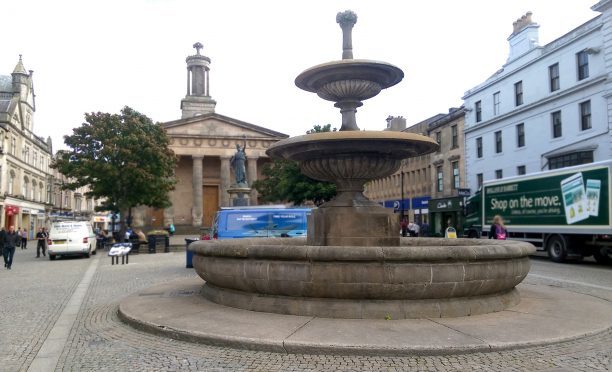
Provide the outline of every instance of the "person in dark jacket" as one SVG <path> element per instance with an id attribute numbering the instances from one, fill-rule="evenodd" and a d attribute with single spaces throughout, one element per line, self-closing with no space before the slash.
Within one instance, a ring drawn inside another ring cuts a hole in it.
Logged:
<path id="1" fill-rule="evenodd" d="M 18 242 L 20 242 L 21 238 L 15 230 L 14 226 L 10 226 L 9 231 L 6 235 L 4 247 L 3 251 L 5 259 L 5 267 L 10 270 L 12 266 L 14 254 L 15 254 L 15 248 Z"/>
<path id="2" fill-rule="evenodd" d="M 508 232 L 504 224 L 503 218 L 499 215 L 495 215 L 494 218 L 488 237 L 491 239 L 506 240 Z"/>
<path id="3" fill-rule="evenodd" d="M 37 245 L 37 253 L 36 258 L 39 258 L 41 249 L 42 249 L 42 252 L 43 256 L 46 256 L 46 235 L 43 228 L 39 228 L 39 230 L 37 234 L 36 233 Z"/>
<path id="4" fill-rule="evenodd" d="M 3 226 L 0 230 L 0 251 L 2 251 L 4 262 L 4 266 L 6 269 L 7 265 L 7 255 L 5 255 L 4 250 L 5 243 L 6 237 L 6 232 Z"/>

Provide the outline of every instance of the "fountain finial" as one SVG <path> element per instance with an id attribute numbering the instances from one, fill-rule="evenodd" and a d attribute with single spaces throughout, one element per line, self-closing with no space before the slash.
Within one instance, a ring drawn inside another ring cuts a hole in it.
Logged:
<path id="1" fill-rule="evenodd" d="M 343 50 L 342 59 L 353 59 L 352 42 L 352 29 L 357 21 L 357 17 L 356 13 L 350 10 L 345 10 L 347 11 L 337 13 L 336 20 L 342 29 L 343 33 Z"/>

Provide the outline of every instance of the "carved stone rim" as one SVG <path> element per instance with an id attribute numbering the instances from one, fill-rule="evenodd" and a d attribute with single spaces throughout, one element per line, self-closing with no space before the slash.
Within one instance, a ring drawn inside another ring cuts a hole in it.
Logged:
<path id="1" fill-rule="evenodd" d="M 453 262 L 465 260 L 471 261 L 505 259 L 525 257 L 535 252 L 535 247 L 529 243 L 517 241 L 509 241 L 464 239 L 416 238 L 402 239 L 400 247 L 318 246 L 307 246 L 305 238 L 261 238 L 259 239 L 240 239 L 201 241 L 192 243 L 188 249 L 198 255 L 216 257 L 240 258 L 244 259 L 251 258 L 285 260 L 312 261 L 390 261 L 429 262 L 438 261 Z"/>

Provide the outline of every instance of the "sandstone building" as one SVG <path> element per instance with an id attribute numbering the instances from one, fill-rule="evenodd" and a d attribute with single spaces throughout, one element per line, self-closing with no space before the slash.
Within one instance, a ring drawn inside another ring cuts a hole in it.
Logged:
<path id="1" fill-rule="evenodd" d="M 163 123 L 170 140 L 170 147 L 178 157 L 178 163 L 175 172 L 178 182 L 175 189 L 171 194 L 172 207 L 163 210 L 141 209 L 141 214 L 135 214 L 135 225 L 145 225 L 155 227 L 162 227 L 174 222 L 178 229 L 182 226 L 201 227 L 210 227 L 218 207 L 230 206 L 229 195 L 226 191 L 234 180 L 233 171 L 230 165 L 230 159 L 236 151 L 236 145 L 242 146 L 246 142 L 247 172 L 249 186 L 260 176 L 262 165 L 271 160 L 265 154 L 266 149 L 276 142 L 289 136 L 278 132 L 214 112 L 216 103 L 211 97 L 209 80 L 211 59 L 200 53 L 201 44 L 195 43 L 196 54 L 187 57 L 187 72 L 186 97 L 181 101 L 182 119 Z M 257 196 L 254 189 L 251 194 L 251 204 L 257 204 Z"/>
<path id="2" fill-rule="evenodd" d="M 32 238 L 34 232 L 40 227 L 47 226 L 50 208 L 52 177 L 49 167 L 52 155 L 51 139 L 44 140 L 34 133 L 34 114 L 36 109 L 33 79 L 33 71 L 26 71 L 21 56 L 11 75 L 0 75 L 0 224 L 6 228 L 12 226 L 26 228 Z"/>

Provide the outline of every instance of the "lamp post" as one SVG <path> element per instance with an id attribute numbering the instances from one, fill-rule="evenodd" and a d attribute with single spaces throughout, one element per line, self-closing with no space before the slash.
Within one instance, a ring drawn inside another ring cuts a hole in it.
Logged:
<path id="1" fill-rule="evenodd" d="M 400 184 L 401 182 L 401 193 L 400 208 L 401 212 L 400 218 L 400 222 L 403 220 L 404 216 L 404 173 L 405 172 L 401 171 Z"/>

